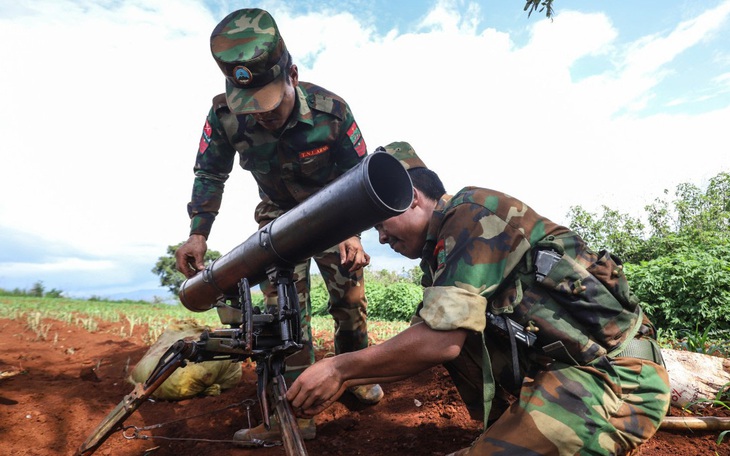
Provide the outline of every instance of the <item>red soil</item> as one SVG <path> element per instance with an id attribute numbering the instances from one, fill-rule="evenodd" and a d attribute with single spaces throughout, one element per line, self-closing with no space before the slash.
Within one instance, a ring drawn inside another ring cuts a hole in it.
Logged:
<path id="1" fill-rule="evenodd" d="M 147 329 L 139 326 L 134 337 L 122 338 L 113 325 L 103 325 L 94 333 L 56 321 L 43 322 L 52 324 L 48 341 L 37 340 L 36 334 L 25 327 L 24 321 L 0 320 L 0 453 L 13 456 L 72 455 L 92 431 L 133 387 L 125 380 L 127 373 L 149 348 L 140 335 Z M 445 371 L 440 368 L 434 368 L 408 380 L 383 386 L 386 398 L 375 406 L 360 405 L 351 397 L 346 397 L 317 417 L 317 439 L 306 442 L 308 453 L 313 456 L 356 455 L 444 455 L 469 445 L 479 434 L 480 423 L 470 419 Z M 249 449 L 234 447 L 230 443 L 209 441 L 230 439 L 235 431 L 249 424 L 245 407 L 223 408 L 256 397 L 254 365 L 244 364 L 243 380 L 238 386 L 218 396 L 191 399 L 178 402 L 152 402 L 144 404 L 124 423 L 141 427 L 189 418 L 141 433 L 159 438 L 126 440 L 121 433 L 115 433 L 96 451 L 96 455 L 198 456 L 202 454 L 271 456 L 285 454 L 283 447 Z M 711 455 L 730 455 L 730 443 L 715 444 L 720 431 L 670 432 L 661 430 L 637 453 L 643 456 Z M 249 410 L 253 421 L 259 418 L 259 410 L 256 404 Z M 723 409 L 710 409 L 709 414 L 723 415 Z M 673 409 L 670 414 L 677 415 L 682 412 Z"/>

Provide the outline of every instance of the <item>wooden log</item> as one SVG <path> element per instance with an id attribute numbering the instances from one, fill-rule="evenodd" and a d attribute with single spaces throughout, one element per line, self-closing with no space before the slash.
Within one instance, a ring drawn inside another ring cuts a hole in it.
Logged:
<path id="1" fill-rule="evenodd" d="M 669 374 L 671 390 L 671 405 L 695 410 L 700 409 L 716 399 L 718 392 L 723 391 L 730 385 L 730 360 L 723 358 L 694 352 L 665 349 L 661 350 Z"/>
<path id="2" fill-rule="evenodd" d="M 669 416 L 664 418 L 660 426 L 660 430 L 698 430 L 717 431 L 730 430 L 730 417 L 673 417 Z"/>

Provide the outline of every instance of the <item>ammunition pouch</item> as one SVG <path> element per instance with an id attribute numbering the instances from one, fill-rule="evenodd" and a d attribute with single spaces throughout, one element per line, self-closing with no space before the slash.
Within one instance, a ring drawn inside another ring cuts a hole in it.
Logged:
<path id="1" fill-rule="evenodd" d="M 597 358 L 622 348 L 621 341 L 634 338 L 642 322 L 642 317 L 638 299 L 631 293 L 619 259 L 605 251 L 594 253 L 587 249 L 573 247 L 569 249 L 563 242 L 570 243 L 572 239 L 562 239 L 558 237 L 549 236 L 537 244 L 532 257 L 533 265 L 531 277 L 522 276 L 522 281 L 529 280 L 534 287 L 551 297 L 548 301 L 535 301 L 533 312 L 540 312 L 540 308 L 550 309 L 561 318 L 551 321 L 555 324 L 541 329 L 540 335 L 549 336 L 542 339 L 544 354 L 569 364 L 586 364 Z M 549 311 L 542 314 L 549 316 Z"/>

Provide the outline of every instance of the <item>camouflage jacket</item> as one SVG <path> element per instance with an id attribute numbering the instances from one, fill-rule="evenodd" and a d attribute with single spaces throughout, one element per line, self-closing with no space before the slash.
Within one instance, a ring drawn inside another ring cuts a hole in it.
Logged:
<path id="1" fill-rule="evenodd" d="M 499 340 L 504 334 L 497 334 L 497 328 L 488 325 L 484 314 L 487 310 L 496 315 L 504 315 L 537 334 L 537 343 L 529 350 L 521 350 L 534 360 L 556 359 L 573 364 L 585 364 L 614 350 L 636 326 L 638 300 L 631 294 L 619 261 L 607 252 L 593 253 L 576 233 L 541 216 L 521 201 L 502 193 L 482 188 L 467 187 L 452 197 L 444 197 L 439 203 L 431 220 L 422 257 L 424 300 L 418 314 L 432 329 L 443 330 L 461 328 L 484 333 L 487 339 Z M 557 262 L 545 277 L 537 278 L 534 258 L 538 251 L 556 252 Z"/>
<path id="2" fill-rule="evenodd" d="M 259 187 L 259 195 L 269 211 L 282 213 L 290 209 L 360 162 L 367 153 L 366 145 L 349 107 L 342 98 L 314 84 L 299 82 L 293 115 L 278 136 L 260 126 L 251 115 L 233 115 L 227 107 L 224 94 L 215 97 L 205 123 L 194 168 L 195 176 L 191 200 L 187 207 L 191 221 L 191 234 L 202 234 L 207 237 L 220 207 L 225 183 L 232 169 L 236 153 L 240 155 L 239 165 L 252 173 Z"/>

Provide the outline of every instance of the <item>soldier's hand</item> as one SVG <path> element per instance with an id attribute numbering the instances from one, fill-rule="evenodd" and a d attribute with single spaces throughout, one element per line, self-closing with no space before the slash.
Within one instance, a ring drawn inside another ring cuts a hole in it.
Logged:
<path id="1" fill-rule="evenodd" d="M 185 243 L 178 248 L 175 255 L 177 269 L 188 278 L 192 277 L 198 272 L 205 269 L 204 258 L 207 248 L 207 243 L 204 236 L 197 234 L 192 234 Z"/>
<path id="2" fill-rule="evenodd" d="M 345 392 L 346 384 L 342 380 L 330 359 L 326 358 L 310 366 L 301 373 L 288 390 L 286 396 L 296 414 L 300 416 L 310 417 L 319 413 L 334 403 Z"/>
<path id="3" fill-rule="evenodd" d="M 349 268 L 349 272 L 352 272 L 362 268 L 368 265 L 370 261 L 370 256 L 365 252 L 360 239 L 358 236 L 354 236 L 344 241 L 339 244 L 340 256 L 342 265 Z"/>

